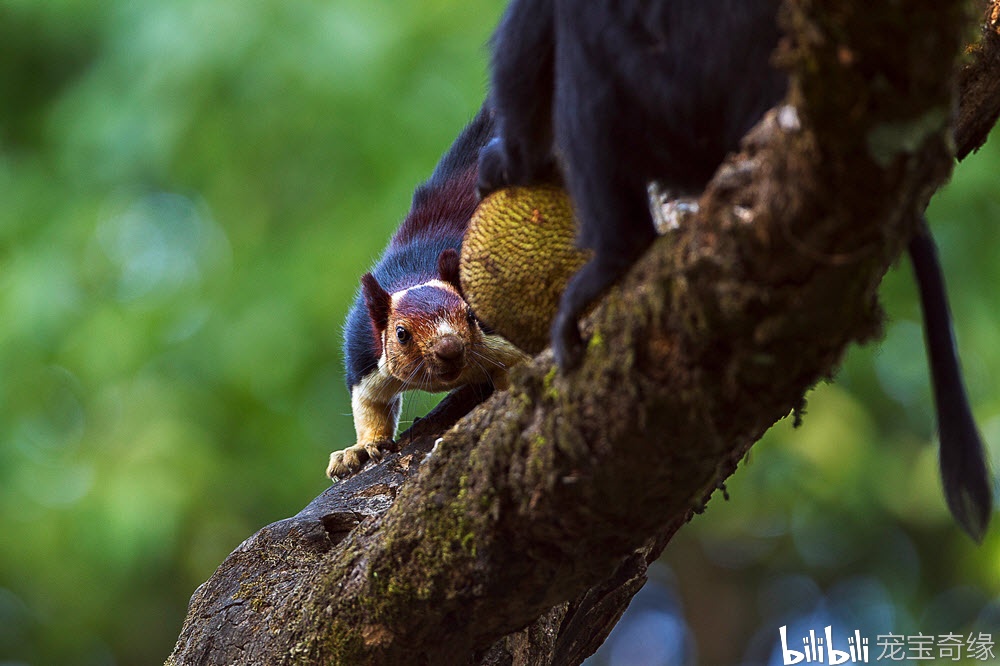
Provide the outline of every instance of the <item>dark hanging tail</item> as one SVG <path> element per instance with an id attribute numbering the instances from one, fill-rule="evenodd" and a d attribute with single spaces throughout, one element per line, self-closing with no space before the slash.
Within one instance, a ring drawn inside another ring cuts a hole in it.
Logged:
<path id="1" fill-rule="evenodd" d="M 940 445 L 939 457 L 944 491 L 949 508 L 957 521 L 977 543 L 982 540 L 992 513 L 991 481 L 984 456 L 984 448 L 974 421 L 962 379 L 941 267 L 938 261 L 936 248 L 925 218 L 921 215 L 918 227 L 911 239 L 908 248 L 918 285 L 921 299 L 926 343 L 935 403 Z"/>

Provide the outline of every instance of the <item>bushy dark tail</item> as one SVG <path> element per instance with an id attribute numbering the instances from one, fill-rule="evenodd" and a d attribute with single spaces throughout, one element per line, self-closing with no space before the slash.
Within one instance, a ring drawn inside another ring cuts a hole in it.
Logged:
<path id="1" fill-rule="evenodd" d="M 945 496 L 949 507 L 956 520 L 976 542 L 982 541 L 992 513 L 992 483 L 985 459 L 983 445 L 976 427 L 962 379 L 941 267 L 938 261 L 936 248 L 925 218 L 921 216 L 918 227 L 910 241 L 908 248 L 918 285 L 921 299 L 926 343 L 935 403 L 940 445 L 939 459 Z"/>

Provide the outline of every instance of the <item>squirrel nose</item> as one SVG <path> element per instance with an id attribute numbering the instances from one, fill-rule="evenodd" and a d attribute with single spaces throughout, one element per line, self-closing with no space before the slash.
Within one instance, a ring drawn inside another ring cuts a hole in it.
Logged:
<path id="1" fill-rule="evenodd" d="M 461 339 L 453 335 L 449 335 L 440 339 L 435 345 L 433 350 L 436 357 L 445 362 L 453 363 L 460 360 L 464 353 L 464 345 Z"/>

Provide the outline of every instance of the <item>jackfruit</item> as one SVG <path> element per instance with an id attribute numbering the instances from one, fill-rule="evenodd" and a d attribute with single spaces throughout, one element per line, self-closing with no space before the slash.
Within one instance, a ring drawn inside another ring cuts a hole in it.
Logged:
<path id="1" fill-rule="evenodd" d="M 460 265 L 460 279 L 464 297 L 480 321 L 527 353 L 534 355 L 548 346 L 551 324 L 558 309 L 559 299 L 569 280 L 591 258 L 591 253 L 575 246 L 576 226 L 570 199 L 562 188 L 554 186 L 510 187 L 492 193 L 481 202 L 470 221 L 462 246 Z"/>

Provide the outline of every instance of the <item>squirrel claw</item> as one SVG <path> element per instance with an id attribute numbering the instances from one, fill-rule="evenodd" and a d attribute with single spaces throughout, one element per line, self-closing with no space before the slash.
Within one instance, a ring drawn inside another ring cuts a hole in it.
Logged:
<path id="1" fill-rule="evenodd" d="M 333 480 L 343 480 L 360 471 L 369 460 L 377 464 L 383 460 L 385 454 L 395 450 L 395 444 L 390 440 L 380 440 L 375 442 L 353 445 L 343 450 L 331 453 L 328 467 L 326 472 L 327 476 Z"/>

